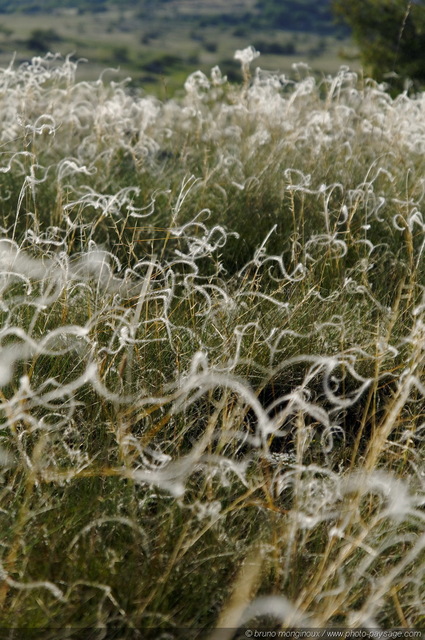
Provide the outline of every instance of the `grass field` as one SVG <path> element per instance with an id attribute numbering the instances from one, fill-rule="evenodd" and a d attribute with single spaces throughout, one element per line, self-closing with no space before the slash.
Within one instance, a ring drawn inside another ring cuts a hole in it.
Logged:
<path id="1" fill-rule="evenodd" d="M 243 628 L 345 627 L 424 628 L 424 504 L 425 346 L 424 95 L 391 97 L 383 87 L 346 69 L 318 80 L 302 63 L 295 67 L 293 80 L 275 72 L 250 71 L 257 55 L 251 47 L 236 52 L 242 81 L 229 84 L 216 66 L 206 76 L 195 67 L 175 101 L 140 95 L 113 81 L 79 82 L 75 63 L 49 56 L 1 70 L 0 411 L 0 627 L 9 638 L 33 629 L 32 638 L 79 638 L 85 627 L 84 638 L 245 638 Z"/>

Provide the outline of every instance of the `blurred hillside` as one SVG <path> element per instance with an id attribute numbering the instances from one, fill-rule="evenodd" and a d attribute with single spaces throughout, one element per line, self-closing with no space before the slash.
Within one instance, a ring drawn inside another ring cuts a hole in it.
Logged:
<path id="1" fill-rule="evenodd" d="M 196 69 L 207 72 L 217 64 L 232 82 L 240 80 L 240 65 L 233 59 L 234 51 L 251 44 L 261 52 L 261 66 L 291 74 L 294 62 L 304 61 L 317 74 L 333 73 L 356 54 L 350 39 L 348 29 L 335 21 L 330 10 L 330 0 L 211 0 L 122 0 L 119 4 L 105 0 L 0 0 L 0 63 L 7 65 L 14 54 L 18 63 L 48 52 L 88 59 L 88 64 L 81 65 L 80 78 L 96 79 L 105 67 L 118 67 L 118 80 L 131 76 L 133 85 L 165 98 L 181 88 L 187 75 Z"/>

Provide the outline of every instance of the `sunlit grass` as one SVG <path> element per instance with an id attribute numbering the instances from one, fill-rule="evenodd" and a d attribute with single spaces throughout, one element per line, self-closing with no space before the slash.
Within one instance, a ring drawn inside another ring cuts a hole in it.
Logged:
<path id="1" fill-rule="evenodd" d="M 50 56 L 0 71 L 1 92 L 0 409 L 1 626 L 5 628 L 107 627 L 131 638 L 132 629 L 235 628 L 242 625 L 413 627 L 423 627 L 424 531 L 424 221 L 424 96 L 391 98 L 384 88 L 345 69 L 319 83 L 299 64 L 293 79 L 259 70 L 251 77 L 249 66 L 252 50 L 240 51 L 244 83 L 230 85 L 216 67 L 208 77 L 197 71 L 187 79 L 182 100 L 161 101 L 128 93 L 125 84 L 75 81 L 76 64 Z"/>

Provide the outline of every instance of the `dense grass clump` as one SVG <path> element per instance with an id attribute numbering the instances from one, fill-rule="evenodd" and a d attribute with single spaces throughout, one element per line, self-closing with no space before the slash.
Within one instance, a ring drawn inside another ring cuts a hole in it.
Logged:
<path id="1" fill-rule="evenodd" d="M 197 71 L 187 79 L 183 99 L 165 102 L 129 93 L 124 84 L 75 82 L 76 64 L 50 56 L 0 71 L 1 126 L 0 189 L 0 412 L 1 628 L 57 629 L 76 626 L 118 632 L 121 639 L 164 629 L 175 638 L 180 628 L 219 630 L 229 639 L 243 626 L 423 627 L 424 548 L 425 302 L 424 246 L 425 96 L 391 98 L 384 87 L 344 69 L 318 84 L 301 64 L 294 67 L 294 79 L 260 70 L 251 78 L 249 66 L 254 50 L 237 51 L 244 77 L 243 86 L 230 85 L 216 67 L 209 78 Z"/>

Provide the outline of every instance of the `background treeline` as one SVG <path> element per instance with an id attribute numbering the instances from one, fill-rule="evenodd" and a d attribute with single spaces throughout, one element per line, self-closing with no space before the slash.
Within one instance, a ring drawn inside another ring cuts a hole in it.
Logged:
<path id="1" fill-rule="evenodd" d="M 389 82 L 392 89 L 399 91 L 404 89 L 411 82 L 416 89 L 422 88 L 425 82 L 425 5 L 423 0 L 369 0 L 349 3 L 344 0 L 332 0 L 332 11 L 351 27 L 353 37 L 357 43 L 361 54 L 361 61 L 366 73 L 378 80 Z"/>

